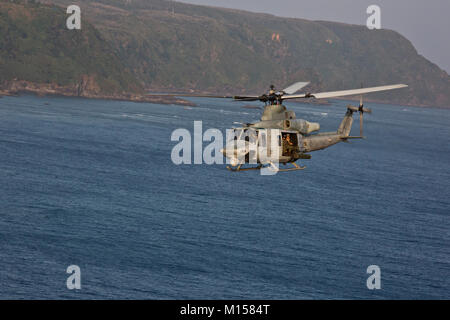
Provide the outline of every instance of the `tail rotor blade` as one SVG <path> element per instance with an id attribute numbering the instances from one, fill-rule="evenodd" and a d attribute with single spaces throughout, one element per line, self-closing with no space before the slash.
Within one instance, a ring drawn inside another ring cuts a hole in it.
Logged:
<path id="1" fill-rule="evenodd" d="M 363 104 L 363 96 L 361 93 L 360 98 L 359 110 L 360 120 L 360 135 L 362 138 L 363 134 L 363 115 L 364 111 Z"/>
<path id="2" fill-rule="evenodd" d="M 362 111 L 358 114 L 360 114 L 360 135 L 362 138 L 363 134 L 363 113 Z"/>

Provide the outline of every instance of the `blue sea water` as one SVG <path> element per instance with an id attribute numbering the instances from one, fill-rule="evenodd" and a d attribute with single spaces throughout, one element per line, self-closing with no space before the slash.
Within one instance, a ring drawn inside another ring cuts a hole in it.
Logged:
<path id="1" fill-rule="evenodd" d="M 52 97 L 21 96 L 0 98 L 0 299 L 111 299 L 411 299 L 450 298 L 450 110 L 407 107 L 367 103 L 375 112 L 364 119 L 366 140 L 340 144 L 312 154 L 312 159 L 303 161 L 307 170 L 264 176 L 254 172 L 231 173 L 222 165 L 173 165 L 170 156 L 174 143 L 169 138 L 175 128 L 193 129 L 193 120 L 202 120 L 204 128 L 227 129 L 236 121 L 249 122 L 257 119 L 261 111 L 242 108 L 242 103 L 212 99 L 194 99 L 198 107 Z M 296 103 L 286 103 L 301 118 L 320 122 L 324 130 L 336 130 L 345 112 L 345 101 L 335 101 L 332 106 L 318 106 Z M 68 290 L 66 267 L 75 264 L 81 268 L 81 290 Z M 381 290 L 367 290 L 368 265 L 378 265 L 381 270 Z M 352 133 L 359 134 L 356 120 Z"/>

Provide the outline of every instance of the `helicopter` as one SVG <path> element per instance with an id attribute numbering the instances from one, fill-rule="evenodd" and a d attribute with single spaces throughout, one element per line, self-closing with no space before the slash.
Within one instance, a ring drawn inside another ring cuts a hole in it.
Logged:
<path id="1" fill-rule="evenodd" d="M 364 107 L 362 94 L 398 89 L 408 87 L 404 84 L 398 84 L 356 89 L 327 92 L 295 94 L 310 83 L 308 82 L 297 82 L 278 92 L 274 85 L 270 85 L 270 90 L 262 95 L 236 96 L 205 95 L 197 94 L 166 94 L 174 96 L 221 98 L 232 99 L 236 101 L 259 101 L 264 103 L 264 109 L 260 121 L 253 123 L 243 123 L 241 127 L 233 128 L 233 136 L 220 151 L 228 160 L 227 169 L 235 172 L 268 168 L 277 172 L 303 170 L 307 167 L 296 164 L 299 159 L 311 159 L 311 152 L 325 149 L 340 142 L 347 142 L 351 139 L 363 139 L 363 113 L 372 113 L 371 109 Z M 287 109 L 283 102 L 285 100 L 310 98 L 317 99 L 330 98 L 360 95 L 359 106 L 347 105 L 347 110 L 337 130 L 330 132 L 319 132 L 321 124 L 301 119 L 297 119 L 294 111 Z M 359 124 L 360 132 L 359 136 L 350 136 L 354 113 L 359 113 Z M 279 164 L 292 166 L 288 168 L 280 168 Z"/>

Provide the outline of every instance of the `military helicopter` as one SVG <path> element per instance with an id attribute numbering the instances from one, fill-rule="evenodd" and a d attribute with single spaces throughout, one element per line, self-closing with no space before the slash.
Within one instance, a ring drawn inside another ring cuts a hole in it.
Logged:
<path id="1" fill-rule="evenodd" d="M 346 142 L 350 139 L 363 139 L 363 113 L 371 113 L 370 109 L 363 106 L 362 94 L 398 89 L 408 87 L 404 84 L 399 84 L 329 92 L 294 94 L 306 86 L 310 82 L 298 82 L 278 92 L 273 85 L 267 93 L 257 96 L 230 96 L 186 94 L 169 94 L 175 96 L 222 98 L 230 98 L 236 101 L 260 101 L 265 104 L 263 113 L 259 122 L 242 124 L 240 128 L 233 128 L 234 134 L 221 151 L 229 161 L 228 169 L 232 171 L 260 170 L 265 167 L 278 172 L 286 171 L 303 170 L 307 166 L 299 166 L 296 162 L 301 159 L 311 159 L 311 152 L 324 149 L 341 142 Z M 286 108 L 283 104 L 283 100 L 311 98 L 320 99 L 360 95 L 360 101 L 359 106 L 347 105 L 347 111 L 341 123 L 336 131 L 319 133 L 320 124 L 296 118 L 295 112 Z M 360 113 L 360 136 L 350 136 L 354 113 Z M 279 164 L 286 165 L 291 164 L 290 168 L 280 169 Z"/>

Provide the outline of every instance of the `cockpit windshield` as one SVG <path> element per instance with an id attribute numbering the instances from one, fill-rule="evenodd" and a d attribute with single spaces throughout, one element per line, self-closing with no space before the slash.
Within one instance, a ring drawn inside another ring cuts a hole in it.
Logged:
<path id="1" fill-rule="evenodd" d="M 258 131 L 254 129 L 240 128 L 235 128 L 237 129 L 233 129 L 233 132 L 231 136 L 232 139 L 230 140 L 238 140 L 253 141 L 257 141 L 258 133 Z"/>

